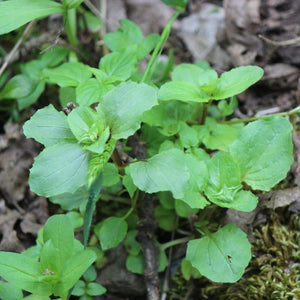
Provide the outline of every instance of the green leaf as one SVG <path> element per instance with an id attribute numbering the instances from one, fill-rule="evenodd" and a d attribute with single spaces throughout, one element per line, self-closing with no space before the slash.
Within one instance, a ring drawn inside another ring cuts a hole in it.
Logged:
<path id="1" fill-rule="evenodd" d="M 85 294 L 86 284 L 81 280 L 79 280 L 75 285 L 73 290 L 72 291 L 72 295 L 77 296 L 81 296 Z"/>
<path id="2" fill-rule="evenodd" d="M 141 251 L 140 245 L 136 240 L 136 236 L 138 232 L 137 230 L 132 230 L 128 231 L 125 242 L 124 243 L 127 253 L 131 254 L 129 255 L 137 256 Z"/>
<path id="3" fill-rule="evenodd" d="M 293 161 L 293 146 L 291 136 L 292 126 L 288 120 L 282 117 L 272 117 L 260 120 L 250 123 L 242 129 L 238 138 L 230 147 L 230 153 L 233 159 L 239 167 L 241 180 L 246 183 L 254 189 L 266 191 L 270 190 L 275 185 L 286 177 L 287 172 L 288 172 Z"/>
<path id="4" fill-rule="evenodd" d="M 96 234 L 99 238 L 101 246 L 102 249 L 105 250 L 116 247 L 125 237 L 127 232 L 127 224 L 125 220 L 121 218 L 115 217 L 109 217 L 102 222 L 101 225 L 100 229 L 96 231 Z"/>
<path id="5" fill-rule="evenodd" d="M 207 166 L 208 170 L 209 178 L 208 183 L 205 189 L 205 193 L 210 201 L 221 207 L 226 207 L 247 212 L 252 211 L 256 207 L 257 203 L 257 197 L 252 194 L 251 192 L 243 191 L 242 190 L 240 175 L 238 167 L 229 155 L 223 152 L 219 152 L 211 158 Z"/>
<path id="6" fill-rule="evenodd" d="M 140 43 L 138 44 L 137 49 L 137 60 L 139 61 L 146 57 L 155 47 L 158 42 L 159 42 L 160 36 L 157 34 L 151 34 L 147 36 L 146 36 L 144 40 Z"/>
<path id="7" fill-rule="evenodd" d="M 20 74 L 13 77 L 9 80 L 0 94 L 0 100 L 5 99 L 16 99 L 24 97 L 29 95 L 34 89 L 34 84 L 32 80 L 27 76 L 23 74 Z M 0 2 L 0 6 L 2 3 L 4 2 Z"/>
<path id="8" fill-rule="evenodd" d="M 88 161 L 88 153 L 82 150 L 82 148 L 77 144 L 61 142 L 53 146 L 45 148 L 35 159 L 33 166 L 30 171 L 29 183 L 31 190 L 39 195 L 50 197 L 65 193 L 72 193 L 85 184 L 87 179 Z"/>
<path id="9" fill-rule="evenodd" d="M 53 203 L 58 204 L 65 210 L 71 210 L 75 208 L 79 208 L 82 203 L 88 199 L 89 195 L 88 190 L 86 186 L 82 186 L 77 190 L 73 193 L 65 193 L 51 197 L 50 200 Z"/>
<path id="10" fill-rule="evenodd" d="M 44 244 L 41 255 L 41 266 L 42 270 L 47 268 L 53 271 L 57 271 L 50 268 L 53 266 L 55 266 L 58 272 L 61 273 L 66 260 L 73 254 L 73 244 L 74 238 L 73 227 L 71 222 L 69 218 L 65 215 L 54 215 L 48 219 L 45 225 L 43 233 Z M 51 243 L 50 245 L 49 243 L 47 252 L 49 260 L 47 262 L 47 257 L 43 258 L 43 250 L 49 240 Z M 55 258 L 54 262 L 52 258 L 53 254 Z M 53 251 L 57 252 L 52 254 Z M 46 264 L 49 263 L 49 265 Z"/>
<path id="11" fill-rule="evenodd" d="M 184 122 L 181 122 L 180 125 L 179 135 L 181 143 L 184 148 L 188 148 L 191 147 L 196 146 L 200 143 L 199 140 L 197 131 L 193 128 L 189 126 Z"/>
<path id="12" fill-rule="evenodd" d="M 195 102 L 208 102 L 209 98 L 209 97 L 194 84 L 189 82 L 177 81 L 173 81 L 163 84 L 161 87 L 158 94 L 158 98 L 163 101 L 170 100 L 190 101 Z"/>
<path id="13" fill-rule="evenodd" d="M 89 145 L 97 141 L 102 133 L 104 129 L 104 125 L 101 116 L 91 108 L 86 106 L 80 106 L 82 107 L 77 107 L 71 111 L 71 112 L 67 117 L 67 121 L 72 132 L 80 144 Z"/>
<path id="14" fill-rule="evenodd" d="M 12 0 L 8 1 L 4 1 L 0 2 L 1 19 L 0 20 L 0 34 L 4 34 L 16 29 L 21 26 L 30 21 L 37 18 L 45 17 L 51 14 L 63 12 L 63 8 L 62 5 L 56 2 L 47 0 Z"/>
<path id="15" fill-rule="evenodd" d="M 173 71 L 172 78 L 173 81 L 179 81 L 188 82 L 194 84 L 195 86 L 199 86 L 199 82 L 198 78 L 200 78 L 204 72 L 205 70 L 198 66 L 194 64 L 183 63 L 175 67 Z"/>
<path id="16" fill-rule="evenodd" d="M 86 281 L 92 281 L 96 280 L 97 276 L 97 272 L 94 266 L 90 266 L 84 274 L 83 276 Z"/>
<path id="17" fill-rule="evenodd" d="M 223 99 L 234 96 L 244 91 L 249 87 L 258 81 L 263 75 L 263 69 L 259 67 L 255 66 L 241 66 L 243 67 L 234 68 L 229 71 L 224 73 L 220 76 L 217 88 L 213 93 L 211 99 L 218 100 Z"/>
<path id="18" fill-rule="evenodd" d="M 0 299 L 5 300 L 22 300 L 23 298 L 22 290 L 15 287 L 9 283 L 0 281 Z"/>
<path id="19" fill-rule="evenodd" d="M 75 229 L 81 227 L 83 224 L 83 217 L 79 212 L 75 211 L 70 211 L 66 213 L 66 215 L 70 220 L 72 224 L 73 229 Z"/>
<path id="20" fill-rule="evenodd" d="M 137 274 L 142 274 L 144 273 L 145 263 L 144 257 L 142 253 L 140 253 L 136 256 L 132 255 L 128 255 L 127 259 L 126 260 L 126 268 L 131 272 Z"/>
<path id="21" fill-rule="evenodd" d="M 179 217 L 187 218 L 191 216 L 196 214 L 198 211 L 198 209 L 193 208 L 185 202 L 181 200 L 177 199 L 175 201 L 175 208 L 176 212 Z"/>
<path id="22" fill-rule="evenodd" d="M 216 233 L 210 234 L 200 239 L 193 240 L 188 242 L 187 254 L 186 258 L 202 275 L 215 282 L 235 282 L 240 279 L 251 258 L 251 244 L 248 242 L 246 234 L 238 228 L 235 224 L 231 223 L 218 230 Z"/>
<path id="23" fill-rule="evenodd" d="M 102 98 L 102 97 L 106 92 L 105 86 L 101 85 L 95 78 L 91 78 L 86 81 L 79 84 L 76 89 L 76 100 L 80 105 L 84 105 L 89 106 L 94 103 L 100 102 Z"/>
<path id="24" fill-rule="evenodd" d="M 88 283 L 86 291 L 88 295 L 93 296 L 99 296 L 105 293 L 106 293 L 106 288 L 105 288 L 101 285 L 97 283 L 91 282 L 92 283 Z"/>
<path id="25" fill-rule="evenodd" d="M 108 187 L 112 186 L 116 184 L 120 181 L 119 171 L 116 165 L 112 163 L 108 163 L 104 166 L 103 171 L 103 186 Z"/>
<path id="26" fill-rule="evenodd" d="M 97 198 L 102 188 L 103 178 L 103 172 L 102 172 L 96 177 L 94 182 L 92 182 L 90 187 L 89 190 L 89 196 L 88 201 L 86 207 L 84 219 L 84 246 L 86 249 L 92 221 L 93 214 L 96 206 L 96 204 Z"/>
<path id="27" fill-rule="evenodd" d="M 106 126 L 110 126 L 112 138 L 118 140 L 116 139 L 126 138 L 136 132 L 140 127 L 141 117 L 143 113 L 152 107 L 157 104 L 157 99 L 156 90 L 152 87 L 143 83 L 139 84 L 134 82 L 124 82 L 105 95 L 97 110 L 104 114 Z"/>
<path id="28" fill-rule="evenodd" d="M 96 254 L 93 250 L 87 249 L 85 250 L 81 250 L 76 252 L 73 256 L 69 257 L 69 259 L 65 261 L 64 267 L 60 277 L 60 280 L 56 286 L 55 285 L 54 294 L 56 296 L 66 296 L 68 292 L 75 284 L 84 273 L 97 258 Z"/>
<path id="29" fill-rule="evenodd" d="M 152 157 L 146 161 L 140 161 L 129 165 L 126 169 L 126 173 L 131 176 L 135 185 L 140 189 L 148 193 L 153 193 L 161 191 L 171 191 L 175 199 L 184 197 L 184 191 L 190 176 L 184 161 L 185 161 L 184 153 L 177 149 L 171 149 L 160 153 Z"/>
<path id="30" fill-rule="evenodd" d="M 69 63 L 65 63 L 58 67 L 51 69 L 46 69 L 43 71 L 43 75 L 48 78 L 49 81 L 57 84 L 61 87 L 74 86 L 74 87 L 78 86 L 81 82 L 85 82 L 86 81 L 90 78 L 92 74 L 88 66 L 81 63 L 75 62 L 67 62 Z"/>
<path id="31" fill-rule="evenodd" d="M 0 252 L 0 276 L 7 281 L 11 283 L 18 288 L 22 289 L 29 292 L 43 296 L 48 296 L 52 294 L 51 287 L 48 283 L 41 281 L 42 276 L 39 262 L 32 258 L 28 256 L 16 253 L 8 252 Z"/>
<path id="32" fill-rule="evenodd" d="M 99 68 L 107 74 L 107 78 L 115 78 L 114 82 L 115 81 L 123 81 L 129 78 L 133 73 L 136 69 L 135 65 L 137 61 L 137 60 L 131 48 L 128 48 L 126 51 L 122 52 L 115 52 L 105 55 L 100 61 Z"/>
<path id="33" fill-rule="evenodd" d="M 176 215 L 174 210 L 172 209 L 168 209 L 161 205 L 159 205 L 155 207 L 155 218 L 158 222 L 159 227 L 166 231 L 171 231 L 176 227 L 175 218 Z"/>
<path id="34" fill-rule="evenodd" d="M 68 9 L 72 9 L 77 7 L 85 0 L 63 0 L 64 3 L 65 1 Z"/>
<path id="35" fill-rule="evenodd" d="M 24 133 L 27 138 L 33 138 L 40 143 L 44 144 L 46 147 L 54 145 L 60 140 L 74 137 L 69 127 L 66 115 L 62 112 L 58 112 L 51 103 L 50 105 L 39 110 L 24 124 L 23 129 Z"/>
<path id="36" fill-rule="evenodd" d="M 196 278 L 200 278 L 201 276 L 201 275 L 197 269 L 193 267 L 191 263 L 186 259 L 184 258 L 181 262 L 181 272 L 184 279 L 188 281 L 191 277 Z"/>
<path id="37" fill-rule="evenodd" d="M 169 6 L 173 6 L 181 10 L 184 10 L 186 5 L 188 1 L 189 0 L 163 0 L 161 1 L 165 3 L 165 4 Z"/>
<path id="38" fill-rule="evenodd" d="M 39 81 L 34 87 L 32 91 L 27 95 L 23 97 L 17 99 L 19 111 L 31 105 L 36 102 L 44 90 L 45 88 L 45 82 L 43 81 Z"/>

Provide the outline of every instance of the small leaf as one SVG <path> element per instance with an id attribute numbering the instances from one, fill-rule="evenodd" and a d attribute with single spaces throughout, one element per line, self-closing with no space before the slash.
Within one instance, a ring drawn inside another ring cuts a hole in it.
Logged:
<path id="1" fill-rule="evenodd" d="M 106 293 L 106 288 L 105 288 L 101 285 L 97 283 L 93 282 L 89 283 L 88 283 L 86 291 L 88 295 L 93 296 L 99 296 L 105 293 Z"/>
<path id="2" fill-rule="evenodd" d="M 188 242 L 187 254 L 186 258 L 202 275 L 215 282 L 235 282 L 240 279 L 251 258 L 251 244 L 248 242 L 246 234 L 238 228 L 235 224 L 231 223 L 218 230 L 216 233 L 210 234 L 202 238 L 194 240 Z"/>
<path id="3" fill-rule="evenodd" d="M 49 81 L 57 84 L 61 87 L 73 86 L 77 86 L 82 82 L 86 81 L 90 78 L 92 74 L 88 66 L 81 63 L 75 62 L 68 62 L 70 63 L 65 63 L 58 67 L 51 69 L 46 69 L 43 71 L 43 75 L 47 77 Z"/>
<path id="4" fill-rule="evenodd" d="M 84 281 L 80 280 L 75 284 L 73 291 L 72 289 L 72 295 L 77 296 L 81 296 L 85 294 L 85 290 L 86 286 Z"/>
<path id="5" fill-rule="evenodd" d="M 259 67 L 255 66 L 244 66 L 235 68 L 222 74 L 220 78 L 218 83 L 217 88 L 213 93 L 211 99 L 218 100 L 223 99 L 237 95 L 244 91 L 249 87 L 258 81 L 263 75 L 263 69 Z"/>
<path id="6" fill-rule="evenodd" d="M 24 124 L 23 129 L 24 133 L 27 138 L 33 138 L 37 141 L 47 146 L 45 147 L 55 145 L 59 140 L 74 137 L 69 127 L 66 115 L 62 112 L 58 112 L 51 103 L 50 105 L 39 110 Z"/>
<path id="7" fill-rule="evenodd" d="M 16 29 L 21 26 L 30 21 L 37 18 L 45 17 L 51 14 L 58 13 L 62 13 L 63 9 L 62 5 L 56 2 L 47 0 L 11 0 L 9 1 L 4 1 L 0 2 L 1 19 L 0 20 L 0 34 L 4 34 Z"/>
<path id="8" fill-rule="evenodd" d="M 77 144 L 61 142 L 55 145 L 45 148 L 35 159 L 33 166 L 30 170 L 29 184 L 31 190 L 39 195 L 50 197 L 58 195 L 66 192 L 71 193 L 75 192 L 80 187 L 86 184 L 88 165 L 88 153 L 82 150 L 82 148 Z"/>
<path id="9" fill-rule="evenodd" d="M 175 199 L 176 198 L 182 198 L 184 194 L 184 190 L 187 184 L 189 177 L 189 173 L 184 161 L 184 154 L 182 151 L 175 149 L 169 149 L 171 150 L 164 151 L 152 157 L 146 161 L 140 161 L 129 165 L 126 169 L 126 173 L 131 176 L 135 185 L 140 189 L 148 193 L 153 193 L 161 191 L 171 191 Z"/>
<path id="10" fill-rule="evenodd" d="M 165 3 L 165 4 L 169 6 L 173 6 L 181 10 L 184 10 L 186 5 L 188 1 L 189 0 L 163 0 L 161 1 Z"/>
<path id="11" fill-rule="evenodd" d="M 174 209 L 168 209 L 162 206 L 163 205 L 159 205 L 155 207 L 155 218 L 158 222 L 159 227 L 166 231 L 171 231 L 176 227 L 175 218 L 176 215 Z"/>
<path id="12" fill-rule="evenodd" d="M 143 83 L 139 84 L 134 82 L 123 82 L 105 95 L 97 110 L 104 114 L 105 118 L 106 126 L 109 126 L 111 130 L 112 139 L 128 138 L 127 137 L 133 134 L 140 128 L 141 118 L 143 113 L 152 107 L 157 104 L 157 99 L 156 90 L 152 87 Z"/>
<path id="13" fill-rule="evenodd" d="M 133 273 L 138 274 L 142 274 L 144 273 L 145 263 L 144 257 L 142 253 L 139 253 L 137 256 L 129 255 L 126 260 L 126 266 L 127 270 Z"/>
<path id="14" fill-rule="evenodd" d="M 116 247 L 125 237 L 127 232 L 127 224 L 125 220 L 121 218 L 115 217 L 109 217 L 102 222 L 100 228 L 96 233 L 99 238 L 101 246 L 102 249 L 105 250 Z"/>
<path id="15" fill-rule="evenodd" d="M 242 129 L 239 136 L 235 142 L 229 147 L 231 156 L 238 166 L 240 171 L 240 179 L 255 189 L 266 191 L 270 190 L 273 186 L 285 178 L 293 161 L 293 146 L 291 136 L 292 126 L 288 120 L 282 117 L 270 117 L 270 118 L 258 120 L 250 123 Z"/>
<path id="16" fill-rule="evenodd" d="M 45 88 L 45 82 L 43 81 L 39 81 L 34 87 L 32 91 L 27 95 L 23 97 L 17 99 L 19 111 L 31 105 L 36 102 L 44 90 Z"/>

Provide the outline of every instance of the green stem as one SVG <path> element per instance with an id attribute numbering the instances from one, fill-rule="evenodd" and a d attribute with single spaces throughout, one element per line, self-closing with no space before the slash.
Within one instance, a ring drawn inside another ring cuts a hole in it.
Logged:
<path id="1" fill-rule="evenodd" d="M 284 116 L 282 117 L 290 116 L 294 114 L 296 114 L 300 113 L 300 106 L 299 106 L 294 109 L 290 111 L 286 112 L 278 113 L 267 115 L 256 117 L 252 117 L 243 119 L 231 120 L 223 122 L 221 123 L 224 124 L 230 124 L 245 123 L 258 120 L 260 119 L 264 119 L 269 118 L 275 116 Z"/>
<path id="2" fill-rule="evenodd" d="M 176 245 L 185 243 L 189 241 L 190 239 L 190 237 L 185 237 L 181 238 L 167 242 L 161 245 L 160 248 L 161 251 L 165 251 L 167 248 L 172 247 Z"/>
<path id="3" fill-rule="evenodd" d="M 139 196 L 139 189 L 137 189 L 132 200 L 132 205 L 128 212 L 123 217 L 124 220 L 133 212 L 136 206 L 137 201 Z"/>
<path id="4" fill-rule="evenodd" d="M 166 25 L 162 33 L 159 41 L 153 52 L 149 62 L 145 71 L 142 79 L 141 82 L 145 82 L 149 80 L 151 77 L 153 70 L 153 68 L 162 50 L 163 45 L 164 45 L 168 38 L 170 33 L 173 22 L 177 19 L 180 13 L 180 11 L 176 11 L 169 21 Z"/>

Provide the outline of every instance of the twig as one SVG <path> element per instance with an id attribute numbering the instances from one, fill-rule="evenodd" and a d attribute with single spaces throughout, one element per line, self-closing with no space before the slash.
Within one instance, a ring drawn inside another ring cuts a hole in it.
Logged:
<path id="1" fill-rule="evenodd" d="M 9 54 L 6 58 L 0 70 L 0 76 L 2 75 L 9 63 L 12 58 L 13 57 L 20 46 L 24 41 L 27 37 L 36 23 L 36 20 L 33 20 L 27 25 L 21 37 L 15 45 Z"/>
<path id="2" fill-rule="evenodd" d="M 257 36 L 266 42 L 274 46 L 280 47 L 283 46 L 287 46 L 295 44 L 300 43 L 300 37 L 295 38 L 283 41 L 274 41 L 265 37 L 261 35 L 259 35 Z"/>

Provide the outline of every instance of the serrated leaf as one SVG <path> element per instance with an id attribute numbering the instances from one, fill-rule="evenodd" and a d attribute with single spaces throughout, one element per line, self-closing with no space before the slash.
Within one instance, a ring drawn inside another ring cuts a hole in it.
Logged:
<path id="1" fill-rule="evenodd" d="M 109 126 L 111 130 L 112 139 L 128 138 L 127 137 L 135 133 L 140 127 L 141 118 L 143 113 L 152 107 L 157 104 L 157 99 L 156 90 L 152 87 L 143 83 L 140 84 L 132 82 L 124 82 L 109 92 L 103 97 L 103 101 L 99 104 L 98 110 L 104 114 L 105 118 L 106 126 Z"/>
<path id="2" fill-rule="evenodd" d="M 102 222 L 100 228 L 96 233 L 99 238 L 101 246 L 102 249 L 105 250 L 116 247 L 125 237 L 127 232 L 127 224 L 125 220 L 121 218 L 115 217 L 109 217 Z"/>
<path id="3" fill-rule="evenodd" d="M 42 273 L 41 275 L 40 265 L 38 261 L 28 256 L 16 253 L 8 252 L 0 252 L 0 276 L 7 281 L 11 283 L 15 286 L 26 291 L 43 296 L 48 296 L 52 294 L 51 287 L 48 283 L 41 281 Z"/>
<path id="4" fill-rule="evenodd" d="M 63 8 L 62 5 L 56 2 L 47 0 L 12 0 L 8 1 L 4 1 L 0 2 L 1 19 L 0 20 L 0 34 L 4 34 L 16 29 L 21 26 L 30 21 L 37 18 L 45 17 L 51 14 L 63 12 Z"/>
<path id="5" fill-rule="evenodd" d="M 209 98 L 209 97 L 194 84 L 189 82 L 177 81 L 173 81 L 163 84 L 161 87 L 158 94 L 158 98 L 163 101 L 172 100 L 188 101 L 195 102 L 208 102 Z"/>
<path id="6" fill-rule="evenodd" d="M 126 169 L 126 173 L 131 176 L 135 185 L 140 189 L 148 193 L 153 193 L 161 191 L 171 191 L 175 199 L 176 198 L 182 198 L 184 194 L 184 190 L 186 186 L 190 176 L 187 168 L 185 164 L 184 154 L 182 151 L 175 149 L 171 149 L 160 153 L 152 157 L 146 161 L 140 161 L 129 165 Z"/>
<path id="7" fill-rule="evenodd" d="M 82 148 L 77 144 L 65 142 L 62 142 L 52 146 L 45 148 L 35 159 L 33 166 L 30 170 L 29 184 L 31 190 L 39 195 L 50 197 L 65 193 L 73 193 L 80 187 L 86 184 L 88 165 L 88 153 L 82 150 Z"/>
<path id="8" fill-rule="evenodd" d="M 187 253 L 186 258 L 202 275 L 215 282 L 235 282 L 240 279 L 251 258 L 251 244 L 248 242 L 246 234 L 238 228 L 235 224 L 231 223 L 218 230 L 216 233 L 210 234 L 202 238 L 190 241 L 188 243 Z"/>
<path id="9" fill-rule="evenodd" d="M 288 120 L 282 117 L 271 117 L 269 118 L 260 120 L 250 123 L 242 129 L 239 136 L 235 142 L 229 147 L 231 156 L 239 167 L 241 180 L 246 183 L 254 189 L 268 191 L 276 184 L 285 178 L 293 161 L 293 146 L 291 136 L 292 126 Z"/>
<path id="10" fill-rule="evenodd" d="M 85 82 L 86 81 L 90 78 L 92 74 L 88 66 L 81 63 L 75 62 L 67 62 L 69 63 L 65 63 L 58 67 L 50 69 L 46 69 L 43 71 L 43 75 L 48 78 L 49 81 L 57 84 L 61 87 L 74 86 L 74 87 L 78 86 L 81 82 Z"/>
<path id="11" fill-rule="evenodd" d="M 74 137 L 69 127 L 66 115 L 62 112 L 58 112 L 51 103 L 50 105 L 39 110 L 24 124 L 23 129 L 24 133 L 27 138 L 33 138 L 40 143 L 44 144 L 46 147 L 49 146 L 55 145 L 59 140 Z"/>
<path id="12" fill-rule="evenodd" d="M 235 68 L 222 74 L 219 79 L 217 87 L 212 96 L 211 99 L 218 100 L 223 99 L 234 96 L 244 91 L 249 87 L 258 81 L 263 75 L 263 69 L 259 67 L 255 66 L 243 66 L 241 67 Z"/>

